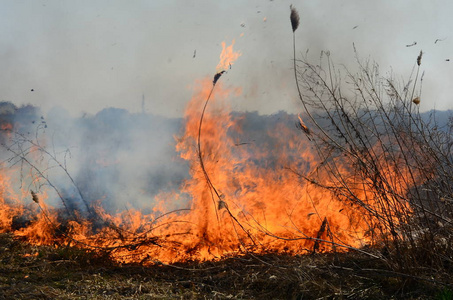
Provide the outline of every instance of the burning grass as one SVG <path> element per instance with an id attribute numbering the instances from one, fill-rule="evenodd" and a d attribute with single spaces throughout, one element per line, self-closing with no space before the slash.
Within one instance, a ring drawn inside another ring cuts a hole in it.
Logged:
<path id="1" fill-rule="evenodd" d="M 417 73 L 413 86 L 408 82 L 401 91 L 392 79 L 379 77 L 377 66 L 359 63 L 359 74 L 346 73 L 352 90 L 344 94 L 341 73 L 335 69 L 328 53 L 322 53 L 320 65 L 296 60 L 294 33 L 300 21 L 297 11 L 291 7 L 294 47 L 294 69 L 298 92 L 305 112 L 294 118 L 292 129 L 279 122 L 266 132 L 266 143 L 238 143 L 236 139 L 241 137 L 240 121 L 233 118 L 227 99 L 232 95 L 240 95 L 240 89 L 225 88 L 219 78 L 240 55 L 224 45 L 219 66 L 214 77 L 202 79 L 186 109 L 182 130 L 175 147 L 181 157 L 190 164 L 190 178 L 185 180 L 178 191 L 166 192 L 155 197 L 157 204 L 147 211 L 127 209 L 116 214 L 106 212 L 99 203 L 88 199 L 55 151 L 50 151 L 39 137 L 30 138 L 10 127 L 6 128 L 3 146 L 11 155 L 9 172 L 16 168 L 20 175 L 20 192 L 13 194 L 9 181 L 15 178 L 1 174 L 0 231 L 14 233 L 16 240 L 4 235 L 5 249 L 36 249 L 20 258 L 30 274 L 23 275 L 24 282 L 31 280 L 38 285 L 44 269 L 66 278 L 64 289 L 52 282 L 50 290 L 41 285 L 39 293 L 75 293 L 83 281 L 88 285 L 81 290 L 91 297 L 185 297 L 250 298 L 347 297 L 356 298 L 419 297 L 432 296 L 443 289 L 449 294 L 453 263 L 451 186 L 453 165 L 451 152 L 453 124 L 448 124 L 441 130 L 421 118 L 414 100 L 422 52 L 417 59 Z M 76 207 L 50 176 L 55 169 L 68 179 L 81 205 Z M 62 207 L 54 209 L 45 202 L 49 194 L 61 201 Z M 61 269 L 72 275 L 71 266 L 80 262 L 77 278 L 67 277 Z M 189 198 L 187 207 L 171 208 L 183 197 Z M 25 246 L 16 239 L 26 239 L 36 246 Z M 5 260 L 21 263 L 14 253 Z M 11 274 L 20 274 L 12 263 Z M 69 298 L 78 294 L 60 294 Z M 127 273 L 132 281 L 123 280 Z"/>
<path id="2" fill-rule="evenodd" d="M 355 203 L 342 201 L 326 187 L 330 184 L 328 175 L 316 166 L 321 163 L 320 157 L 313 154 L 310 143 L 302 139 L 296 128 L 288 128 L 282 124 L 276 124 L 274 129 L 266 133 L 273 145 L 268 143 L 258 146 L 252 143 L 237 147 L 233 135 L 240 136 L 241 128 L 233 118 L 227 99 L 233 95 L 240 95 L 240 88 L 227 88 L 218 80 L 224 72 L 218 70 L 213 80 L 209 78 L 199 81 L 193 97 L 187 106 L 184 118 L 184 124 L 176 148 L 181 157 L 190 163 L 190 177 L 181 185 L 180 190 L 157 196 L 158 204 L 152 208 L 152 214 L 130 209 L 116 214 L 106 213 L 96 201 L 88 200 L 71 175 L 64 163 L 59 160 L 54 152 L 47 150 L 46 141 L 36 138 L 31 139 L 15 131 L 8 131 L 12 139 L 3 145 L 12 155 L 16 165 L 22 165 L 19 170 L 22 187 L 20 196 L 16 196 L 19 210 L 15 215 L 28 212 L 23 203 L 30 202 L 36 213 L 27 224 L 18 228 L 0 228 L 27 238 L 35 244 L 68 244 L 93 249 L 109 251 L 111 257 L 122 263 L 137 262 L 151 264 L 160 262 L 171 263 L 192 260 L 218 260 L 237 255 L 276 252 L 291 254 L 334 251 L 339 252 L 372 245 L 373 222 L 363 207 Z M 49 174 L 56 169 L 60 170 L 69 181 L 82 206 L 75 208 Z M 232 48 L 223 46 L 220 68 L 225 68 L 240 56 Z M 62 202 L 61 209 L 52 209 L 45 204 L 49 192 Z M 185 196 L 190 198 L 189 206 L 174 211 L 169 207 Z M 318 178 L 305 179 L 300 172 L 308 173 L 317 172 Z M 3 202 L 2 210 L 11 212 L 14 205 Z M 23 177 L 23 164 L 28 169 Z"/>
<path id="3" fill-rule="evenodd" d="M 447 299 L 453 288 L 434 284 L 447 274 L 429 273 L 420 268 L 418 279 L 391 271 L 381 260 L 354 253 L 321 254 L 298 256 L 271 254 L 256 256 L 247 255 L 227 259 L 216 262 L 193 262 L 179 263 L 172 266 L 167 265 L 141 266 L 136 264 L 121 265 L 98 253 L 71 247 L 58 248 L 46 246 L 33 246 L 18 239 L 9 234 L 0 234 L 0 299 L 41 299 L 45 298 L 66 299 L 215 299 L 317 299 L 322 298 L 387 299 L 391 298 L 408 299 Z"/>

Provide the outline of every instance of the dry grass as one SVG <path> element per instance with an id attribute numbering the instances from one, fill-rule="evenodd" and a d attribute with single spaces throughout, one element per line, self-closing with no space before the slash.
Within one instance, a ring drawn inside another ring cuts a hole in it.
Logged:
<path id="1" fill-rule="evenodd" d="M 436 280 L 442 278 L 445 274 L 420 274 L 425 280 L 398 275 L 386 269 L 381 260 L 374 260 L 354 253 L 338 254 L 320 254 L 296 257 L 281 255 L 269 254 L 258 257 L 239 257 L 226 259 L 218 262 L 207 262 L 203 263 L 191 262 L 170 266 L 165 265 L 146 267 L 135 265 L 117 265 L 101 255 L 74 248 L 35 247 L 4 234 L 0 238 L 0 299 L 204 299 L 452 299 L 453 288 L 434 284 Z"/>

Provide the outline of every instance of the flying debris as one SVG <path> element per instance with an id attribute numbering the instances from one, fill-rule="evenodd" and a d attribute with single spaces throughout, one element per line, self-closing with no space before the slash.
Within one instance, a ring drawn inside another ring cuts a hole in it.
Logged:
<path id="1" fill-rule="evenodd" d="M 434 43 L 436 44 L 438 42 L 446 40 L 444 39 L 446 38 L 442 39 L 436 39 Z"/>
<path id="2" fill-rule="evenodd" d="M 241 23 L 240 25 L 241 27 L 245 27 L 245 23 Z"/>
<path id="3" fill-rule="evenodd" d="M 31 89 L 31 92 L 35 91 L 33 90 L 35 89 Z"/>
<path id="4" fill-rule="evenodd" d="M 450 61 L 450 59 L 446 59 L 445 61 Z"/>
<path id="5" fill-rule="evenodd" d="M 411 47 L 417 45 L 417 43 L 415 40 L 412 44 L 408 45 L 405 46 L 407 47 Z"/>
<path id="6" fill-rule="evenodd" d="M 251 144 L 247 142 L 242 142 L 240 143 L 236 143 L 233 145 L 237 146 L 235 147 Z"/>
<path id="7" fill-rule="evenodd" d="M 196 49 L 195 49 L 193 54 L 193 58 L 197 57 L 196 56 Z"/>
<path id="8" fill-rule="evenodd" d="M 213 85 L 217 84 L 216 83 L 223 73 L 225 73 L 225 71 L 220 71 L 222 72 L 217 72 L 219 73 L 215 74 L 213 81 Z"/>
<path id="9" fill-rule="evenodd" d="M 353 29 L 359 28 L 358 27 L 358 25 L 357 25 L 352 28 Z"/>

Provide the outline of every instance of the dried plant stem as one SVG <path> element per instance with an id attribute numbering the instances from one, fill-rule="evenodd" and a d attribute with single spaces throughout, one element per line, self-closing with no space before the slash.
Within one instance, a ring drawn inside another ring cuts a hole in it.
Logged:
<path id="1" fill-rule="evenodd" d="M 215 87 L 214 83 L 205 101 L 200 118 L 198 131 L 197 144 L 199 162 L 205 178 L 209 186 L 219 199 L 220 199 L 220 194 L 212 183 L 204 165 L 203 157 L 201 149 L 201 140 L 202 126 L 206 109 L 207 106 L 210 100 L 212 94 Z M 213 199 L 214 208 L 216 205 L 215 200 Z M 216 213 L 218 219 L 217 211 L 217 209 L 216 208 Z"/>
<path id="2" fill-rule="evenodd" d="M 38 174 L 40 178 L 44 179 L 51 188 L 56 192 L 58 196 L 61 200 L 64 207 L 67 213 L 75 219 L 77 219 L 77 217 L 69 208 L 64 197 L 63 196 L 60 191 L 46 175 L 32 162 L 27 158 L 25 153 L 21 152 L 18 152 L 10 147 L 6 145 L 3 145 L 5 148 L 17 157 L 23 162 L 27 164 L 29 166 Z"/>
<path id="3" fill-rule="evenodd" d="M 419 73 L 421 62 L 423 52 L 421 50 L 420 53 L 418 57 L 417 58 L 417 70 L 414 83 L 413 88 L 410 99 L 410 105 L 412 105 L 412 101 L 414 98 L 415 90 L 419 74 Z"/>
<path id="4" fill-rule="evenodd" d="M 216 85 L 216 83 L 220 76 L 224 72 L 216 73 L 215 80 L 213 81 L 213 85 L 205 101 L 200 118 L 197 141 L 198 154 L 199 162 L 207 183 L 212 195 L 212 191 L 214 192 L 217 198 L 217 201 L 223 201 L 220 194 L 212 182 L 206 170 L 203 159 L 201 144 L 202 126 L 207 106 L 210 100 L 212 94 Z M 227 205 L 222 206 L 225 208 L 229 215 L 233 220 L 247 235 L 254 245 L 256 245 L 255 241 L 251 235 L 243 226 L 236 217 L 232 214 Z M 217 206 L 214 197 L 211 197 L 213 202 L 217 220 L 219 221 L 218 212 Z M 246 249 L 246 247 L 243 248 Z"/>

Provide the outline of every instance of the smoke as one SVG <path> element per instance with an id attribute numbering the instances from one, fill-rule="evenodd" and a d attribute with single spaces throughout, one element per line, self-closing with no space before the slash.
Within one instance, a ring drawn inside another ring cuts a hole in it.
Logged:
<path id="1" fill-rule="evenodd" d="M 0 106 L 1 145 L 2 171 L 16 170 L 11 177 L 18 195 L 24 189 L 24 203 L 32 203 L 31 191 L 47 195 L 46 203 L 56 207 L 66 206 L 69 211 L 87 212 L 86 204 L 90 205 L 98 203 L 110 213 L 132 208 L 150 211 L 156 206 L 157 200 L 162 198 L 176 208 L 190 207 L 190 200 L 180 196 L 178 199 L 165 198 L 168 194 L 179 195 L 185 180 L 189 178 L 189 169 L 191 162 L 181 159 L 175 149 L 178 137 L 183 133 L 184 120 L 180 118 L 171 118 L 143 113 L 132 113 L 124 109 L 106 108 L 95 114 L 74 118 L 62 108 L 54 108 L 46 116 L 42 115 L 40 109 L 30 105 L 18 107 L 12 103 L 2 102 Z M 291 137 L 296 140 L 306 138 L 296 126 L 299 116 L 281 111 L 270 115 L 261 115 L 257 112 L 232 112 L 231 117 L 234 125 L 229 130 L 228 134 L 235 143 L 231 145 L 233 154 L 247 155 L 251 164 L 263 167 L 263 170 L 290 167 L 291 161 L 300 161 L 297 148 L 291 149 L 291 140 L 282 140 L 282 136 Z M 448 122 L 451 112 L 437 112 L 436 117 L 440 127 Z M 294 167 L 300 171 L 309 166 L 299 165 Z M 432 112 L 421 115 L 427 119 Z M 282 152 L 287 153 L 283 156 L 287 161 L 282 161 Z"/>
<path id="2" fill-rule="evenodd" d="M 188 173 L 188 163 L 179 158 L 175 151 L 176 137 L 181 127 L 181 119 L 168 118 L 147 114 L 134 114 L 123 109 L 107 108 L 94 115 L 88 115 L 78 118 L 72 118 L 63 108 L 55 108 L 46 116 L 41 116 L 37 107 L 29 106 L 18 107 L 10 103 L 0 103 L 0 124 L 4 129 L 1 136 L 2 140 L 1 156 L 3 160 L 3 169 L 17 170 L 14 178 L 15 188 L 41 192 L 45 191 L 49 198 L 45 202 L 58 206 L 63 203 L 73 210 L 86 211 L 85 203 L 91 204 L 100 201 L 101 205 L 109 211 L 116 211 L 131 207 L 136 208 L 153 207 L 155 195 L 170 190 L 177 190 Z"/>
<path id="3" fill-rule="evenodd" d="M 227 80 L 243 88 L 246 99 L 235 102 L 235 110 L 258 110 L 262 114 L 271 114 L 283 110 L 293 112 L 298 109 L 291 69 L 291 25 L 288 19 L 291 1 L 230 1 L 227 5 L 213 1 L 175 3 L 155 1 L 140 1 L 131 5 L 122 1 L 57 1 L 49 0 L 42 3 L 8 2 L 0 3 L 0 25 L 5 29 L 0 35 L 0 57 L 3 71 L 0 75 L 1 100 L 12 101 L 18 105 L 32 103 L 38 106 L 46 113 L 56 105 L 63 106 L 74 118 L 84 111 L 94 114 L 106 107 L 118 107 L 139 113 L 142 92 L 153 97 L 146 107 L 154 114 L 176 117 L 182 117 L 184 104 L 191 94 L 186 88 L 196 78 L 201 78 L 214 71 L 222 41 L 236 40 L 235 47 L 243 53 L 240 61 L 232 67 Z M 423 67 L 426 71 L 424 92 L 432 103 L 421 102 L 423 110 L 451 108 L 449 81 L 451 76 L 449 58 L 453 40 L 449 35 L 451 26 L 448 11 L 452 4 L 445 0 L 435 4 L 422 2 L 409 6 L 388 1 L 371 2 L 340 1 L 293 3 L 300 14 L 300 24 L 296 34 L 298 58 L 308 49 L 311 61 L 318 59 L 320 50 L 329 50 L 335 63 L 355 66 L 352 42 L 356 46 L 363 58 L 372 57 L 387 71 L 391 66 L 396 73 L 406 78 L 420 50 L 425 52 Z M 415 41 L 419 42 L 413 47 L 405 47 Z M 435 39 L 443 39 L 435 44 Z"/>

